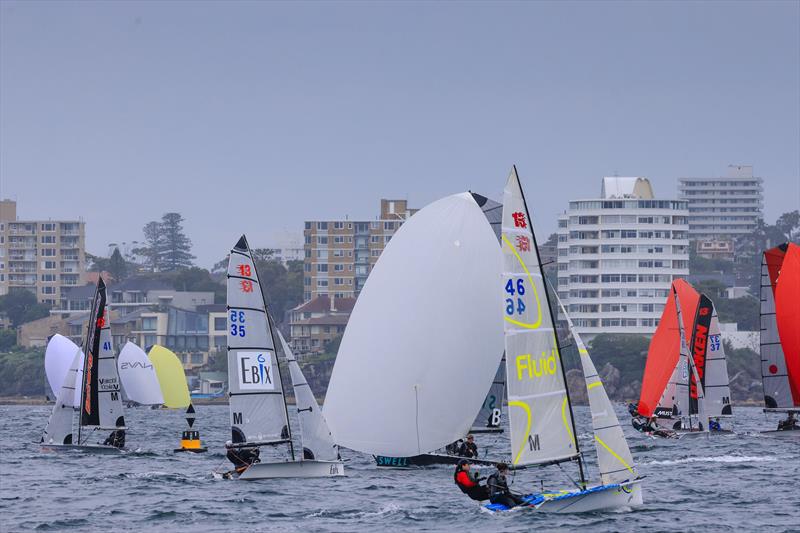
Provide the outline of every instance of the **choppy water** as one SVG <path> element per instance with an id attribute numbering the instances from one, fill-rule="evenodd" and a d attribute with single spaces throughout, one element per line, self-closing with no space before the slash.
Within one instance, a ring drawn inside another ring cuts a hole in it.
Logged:
<path id="1" fill-rule="evenodd" d="M 629 430 L 629 441 L 641 473 L 647 476 L 644 483 L 645 506 L 639 510 L 561 516 L 521 512 L 497 516 L 484 513 L 454 487 L 450 467 L 411 471 L 376 470 L 371 457 L 344 450 L 349 477 L 334 479 L 244 482 L 214 479 L 211 470 L 226 467 L 222 447 L 228 435 L 228 406 L 198 407 L 198 425 L 209 452 L 205 454 L 172 454 L 184 425 L 181 413 L 140 409 L 126 411 L 130 431 L 127 445 L 137 451 L 111 456 L 40 452 L 37 443 L 50 411 L 48 406 L 4 406 L 0 410 L 0 531 L 160 531 L 193 532 L 240 531 L 365 532 L 384 531 L 546 531 L 564 528 L 586 531 L 800 531 L 800 439 L 762 437 L 757 431 L 774 428 L 778 421 L 773 415 L 769 420 L 756 408 L 737 408 L 735 436 L 688 438 L 677 441 L 652 440 Z M 513 489 L 538 488 L 543 475 L 546 489 L 568 488 L 570 482 L 556 467 L 516 473 Z M 479 445 L 491 444 L 493 456 L 503 452 L 506 436 L 479 436 Z M 578 427 L 588 427 L 588 411 L 578 407 Z M 593 458 L 589 432 L 580 436 L 587 456 Z M 564 465 L 565 473 L 576 477 L 576 467 Z M 590 464 L 590 474 L 596 479 L 596 469 Z"/>

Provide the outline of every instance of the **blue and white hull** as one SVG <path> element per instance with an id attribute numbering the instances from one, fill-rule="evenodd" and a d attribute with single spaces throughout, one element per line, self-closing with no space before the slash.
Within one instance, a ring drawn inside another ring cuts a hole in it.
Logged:
<path id="1" fill-rule="evenodd" d="M 521 506 L 510 509 L 504 505 L 494 504 L 488 504 L 483 507 L 490 512 L 496 512 L 524 510 L 533 510 L 551 513 L 579 513 L 622 508 L 631 508 L 643 505 L 641 479 L 616 484 L 595 486 L 582 490 L 563 491 L 556 493 L 544 493 L 532 494 L 525 497 L 526 505 Z"/>

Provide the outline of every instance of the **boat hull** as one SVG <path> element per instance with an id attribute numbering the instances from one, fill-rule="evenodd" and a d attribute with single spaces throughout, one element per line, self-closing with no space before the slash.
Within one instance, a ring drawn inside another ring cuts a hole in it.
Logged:
<path id="1" fill-rule="evenodd" d="M 377 467 L 385 468 L 406 469 L 440 465 L 457 465 L 460 460 L 467 459 L 470 463 L 489 466 L 496 464 L 496 461 L 485 460 L 468 458 L 456 455 L 442 454 L 437 454 L 424 454 L 408 457 L 400 457 L 376 456 L 375 457 Z"/>
<path id="2" fill-rule="evenodd" d="M 540 512 L 561 514 L 591 512 L 612 509 L 637 507 L 643 505 L 641 480 L 634 480 L 619 484 L 595 486 L 584 490 L 575 490 L 556 493 L 533 494 L 524 498 L 531 504 L 510 509 L 504 506 L 490 503 L 483 508 L 489 511 L 494 512 L 535 510 Z"/>
<path id="3" fill-rule="evenodd" d="M 764 431 L 760 432 L 760 434 L 771 437 L 799 438 L 800 438 L 800 429 L 796 429 L 794 430 L 772 430 Z"/>
<path id="4" fill-rule="evenodd" d="M 344 464 L 340 461 L 329 461 L 303 460 L 301 461 L 290 461 L 279 463 L 256 463 L 247 468 L 239 477 L 240 480 L 251 480 L 285 478 L 306 478 L 337 477 L 344 476 Z"/>
<path id="5" fill-rule="evenodd" d="M 97 454 L 113 454 L 122 453 L 126 450 L 124 449 L 106 445 L 94 444 L 79 445 L 75 444 L 47 444 L 43 443 L 39 445 L 43 451 L 69 452 L 77 452 Z"/>

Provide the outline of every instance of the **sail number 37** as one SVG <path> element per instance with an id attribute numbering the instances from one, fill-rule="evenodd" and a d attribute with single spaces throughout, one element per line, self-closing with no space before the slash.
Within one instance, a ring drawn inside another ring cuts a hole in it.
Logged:
<path id="1" fill-rule="evenodd" d="M 511 297 L 507 297 L 505 301 L 506 305 L 506 315 L 523 314 L 526 308 L 526 307 L 521 297 L 525 294 L 524 280 L 521 277 L 516 279 L 509 279 L 505 286 L 505 292 Z"/>
<path id="2" fill-rule="evenodd" d="M 246 337 L 245 323 L 245 315 L 244 311 L 238 311 L 232 310 L 230 313 L 230 334 L 233 336 Z"/>

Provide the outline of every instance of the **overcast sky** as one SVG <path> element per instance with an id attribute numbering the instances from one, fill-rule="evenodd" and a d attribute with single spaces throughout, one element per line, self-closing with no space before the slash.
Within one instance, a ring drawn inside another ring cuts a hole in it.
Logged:
<path id="1" fill-rule="evenodd" d="M 800 204 L 800 2 L 443 3 L 109 2 L 19 2 L 0 1 L 0 196 L 16 199 L 21 218 L 85 218 L 88 251 L 103 254 L 108 243 L 141 239 L 141 226 L 170 210 L 182 213 L 200 265 L 208 267 L 224 256 L 243 231 L 255 246 L 271 245 L 284 230 L 300 233 L 305 219 L 375 218 L 381 197 L 407 198 L 414 208 L 467 188 L 499 199 L 510 165 L 517 163 L 539 234 L 549 234 L 570 199 L 598 196 L 602 175 L 649 176 L 658 197 L 675 197 L 678 176 L 723 176 L 729 163 L 752 164 L 765 181 L 767 221 Z"/>

